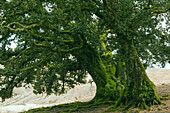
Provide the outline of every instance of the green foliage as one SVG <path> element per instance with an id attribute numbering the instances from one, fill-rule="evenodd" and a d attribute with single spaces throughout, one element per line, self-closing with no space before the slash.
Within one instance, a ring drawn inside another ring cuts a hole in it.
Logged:
<path id="1" fill-rule="evenodd" d="M 115 75 L 115 64 L 122 58 L 121 54 L 123 54 L 126 48 L 123 48 L 122 40 L 130 41 L 133 40 L 139 56 L 145 63 L 146 67 L 152 63 L 160 62 L 163 67 L 169 59 L 169 49 L 168 45 L 170 41 L 168 33 L 168 27 L 164 28 L 159 24 L 163 19 L 168 20 L 169 16 L 168 0 L 165 0 L 148 2 L 148 0 L 119 0 L 119 2 L 114 2 L 110 0 L 103 0 L 103 3 L 99 0 L 63 0 L 65 1 L 57 0 L 13 0 L 10 2 L 0 0 L 0 64 L 4 65 L 4 69 L 0 69 L 0 95 L 3 99 L 11 97 L 13 88 L 25 85 L 30 84 L 34 87 L 34 93 L 38 94 L 44 92 L 48 94 L 54 93 L 59 94 L 64 93 L 66 89 L 71 88 L 80 83 L 85 83 L 85 78 L 90 69 L 93 70 L 97 65 L 88 66 L 88 64 L 93 63 L 98 60 L 93 61 L 91 56 L 95 56 L 97 58 L 101 58 L 102 62 L 107 70 L 107 74 L 111 72 L 113 80 Z M 16 45 L 15 49 L 9 46 L 15 43 Z M 87 43 L 90 47 L 85 49 L 83 48 Z M 111 54 L 115 49 L 118 53 Z M 94 53 L 90 52 L 94 49 Z M 79 53 L 87 53 L 86 55 Z"/>

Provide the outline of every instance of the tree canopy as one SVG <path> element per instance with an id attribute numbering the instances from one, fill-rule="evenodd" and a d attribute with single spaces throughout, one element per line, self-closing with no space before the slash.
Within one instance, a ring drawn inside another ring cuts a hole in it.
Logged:
<path id="1" fill-rule="evenodd" d="M 169 20 L 169 4 L 168 0 L 87 0 L 23 0 L 12 0 L 9 2 L 5 0 L 1 0 L 0 5 L 0 64 L 4 65 L 4 69 L 0 69 L 0 96 L 4 99 L 12 96 L 13 88 L 24 86 L 31 83 L 34 88 L 34 93 L 39 94 L 44 92 L 48 94 L 54 93 L 59 94 L 64 93 L 66 89 L 71 88 L 80 83 L 85 83 L 85 78 L 88 72 L 92 77 L 97 86 L 97 92 L 102 92 L 106 95 L 96 94 L 98 99 L 108 97 L 106 100 L 118 100 L 117 103 L 122 99 L 122 95 L 127 95 L 132 97 L 135 95 L 136 87 L 143 83 L 141 87 L 142 91 L 146 91 L 149 89 L 143 89 L 144 83 L 150 90 L 154 90 L 146 74 L 144 69 L 154 63 L 159 63 L 163 66 L 169 61 L 170 49 L 169 45 L 170 43 L 168 27 L 169 27 L 168 18 Z M 145 98 L 145 94 L 136 93 L 139 98 Z M 132 91 L 135 94 L 131 94 L 129 88 L 131 85 L 135 86 Z M 10 45 L 15 43 L 16 47 L 11 49 Z M 161 22 L 166 22 L 166 27 L 162 26 Z M 139 78 L 135 77 L 138 75 L 142 77 Z M 156 93 L 149 93 L 153 96 Z M 151 105 L 149 100 L 147 105 Z M 137 84 L 133 82 L 137 80 Z M 111 91 L 110 95 L 107 94 Z"/>

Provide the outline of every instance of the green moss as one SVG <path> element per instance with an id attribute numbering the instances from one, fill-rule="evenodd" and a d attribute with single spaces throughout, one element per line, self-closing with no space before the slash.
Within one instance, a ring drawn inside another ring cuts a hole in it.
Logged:
<path id="1" fill-rule="evenodd" d="M 163 109 L 159 108 L 157 109 L 160 111 Z"/>
<path id="2" fill-rule="evenodd" d="M 128 41 L 130 42 L 125 41 L 127 42 L 124 42 L 124 47 L 122 48 L 124 52 L 125 53 L 121 54 L 123 58 L 126 62 L 125 61 L 126 69 L 127 79 L 126 84 L 127 84 L 125 88 L 125 93 L 124 93 L 122 101 L 118 103 L 125 102 L 124 104 L 131 106 L 135 106 L 140 108 L 143 109 L 148 109 L 148 105 L 149 106 L 156 104 L 158 105 L 161 104 L 160 98 L 159 97 L 156 93 L 155 85 L 151 82 L 147 75 L 145 71 L 145 69 L 142 63 L 141 62 L 136 50 L 135 45 L 134 47 L 133 41 Z M 130 104 L 130 101 L 132 101 L 135 103 Z M 119 63 L 118 63 L 120 68 L 121 68 L 121 64 Z"/>

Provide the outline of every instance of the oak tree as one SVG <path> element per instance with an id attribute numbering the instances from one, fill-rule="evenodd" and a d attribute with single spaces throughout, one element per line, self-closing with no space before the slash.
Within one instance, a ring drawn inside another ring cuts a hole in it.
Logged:
<path id="1" fill-rule="evenodd" d="M 167 23 L 167 27 L 162 27 L 161 22 L 169 19 L 169 5 L 168 0 L 121 0 L 117 1 L 105 0 L 59 0 L 13 0 L 9 2 L 5 0 L 1 0 L 0 5 L 0 64 L 4 66 L 4 69 L 0 69 L 0 97 L 4 100 L 11 97 L 13 94 L 13 89 L 16 87 L 26 86 L 30 84 L 32 85 L 36 94 L 46 93 L 49 95 L 52 93 L 59 94 L 63 93 L 78 84 L 86 83 L 85 79 L 88 72 L 90 74 L 97 87 L 95 96 L 92 102 L 110 101 L 115 102 L 114 109 L 120 105 L 126 105 L 136 107 L 146 108 L 154 104 L 161 104 L 160 97 L 156 94 L 155 85 L 150 81 L 144 69 L 152 63 L 160 63 L 163 67 L 168 60 L 169 62 L 169 47 L 170 41 L 168 37 L 168 20 Z M 16 48 L 11 48 L 10 44 L 15 44 Z"/>

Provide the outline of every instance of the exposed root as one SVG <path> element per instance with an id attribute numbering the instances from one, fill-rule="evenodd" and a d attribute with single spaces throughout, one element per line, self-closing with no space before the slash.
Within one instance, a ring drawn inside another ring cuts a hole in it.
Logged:
<path id="1" fill-rule="evenodd" d="M 109 104 L 113 104 L 116 102 L 110 101 L 103 101 L 97 100 L 99 101 L 94 101 L 90 102 L 92 101 L 88 102 L 83 103 L 85 102 L 79 102 L 68 104 L 61 107 L 69 107 L 74 106 L 74 109 L 66 109 L 60 112 L 65 112 L 69 113 L 77 111 L 82 108 L 92 108 L 98 106 L 96 105 Z"/>
<path id="2" fill-rule="evenodd" d="M 122 111 L 126 111 L 127 112 L 133 109 L 134 108 L 140 108 L 141 110 L 145 109 L 150 110 L 151 106 L 154 105 L 158 105 L 162 104 L 159 100 L 155 99 L 154 101 L 153 99 L 153 102 L 148 103 L 144 101 L 138 102 L 135 100 L 131 100 L 131 101 L 127 103 L 128 102 L 123 102 L 122 98 L 121 100 L 122 97 L 120 97 L 116 102 L 114 106 L 111 107 L 104 111 L 105 112 L 113 112 L 117 110 Z M 122 93 L 123 95 L 123 92 Z"/>
<path id="3" fill-rule="evenodd" d="M 133 104 L 129 104 L 125 106 L 122 106 L 122 103 L 120 106 L 116 107 L 115 106 L 111 107 L 103 112 L 113 112 L 117 110 L 122 111 L 129 111 L 133 109 L 134 107 L 135 109 L 135 105 Z"/>
<path id="4" fill-rule="evenodd" d="M 125 91 L 125 87 L 122 85 L 123 88 L 119 98 L 116 102 L 114 106 L 114 108 L 118 107 L 118 105 L 119 107 L 124 96 Z"/>
<path id="5" fill-rule="evenodd" d="M 120 109 L 122 106 L 121 105 L 115 108 L 114 106 L 109 107 L 107 110 L 103 111 L 105 112 L 113 112 Z"/>
<path id="6" fill-rule="evenodd" d="M 170 94 L 166 97 L 159 96 L 160 99 L 163 100 L 170 100 Z"/>
<path id="7" fill-rule="evenodd" d="M 136 107 L 142 109 L 146 109 L 150 110 L 150 107 L 154 104 L 159 104 L 159 100 L 155 99 L 155 100 L 153 103 L 153 101 L 149 103 L 145 101 L 137 102 L 135 99 L 128 102 L 124 102 L 125 98 L 125 97 L 122 98 L 124 99 L 120 99 L 120 97 L 116 102 L 112 101 L 102 101 L 102 99 L 94 101 L 95 100 L 88 102 L 78 102 L 67 104 L 60 105 L 56 106 L 53 106 L 47 109 L 51 110 L 55 109 L 56 111 L 54 112 L 65 113 L 78 112 L 85 109 L 93 109 L 94 107 L 97 108 L 104 105 L 104 106 L 106 105 L 108 109 L 102 112 L 112 112 L 116 111 L 123 112 L 127 112 L 127 113 L 134 110 L 132 109 Z M 43 111 L 45 110 L 44 108 L 41 110 L 39 111 Z M 124 97 L 123 93 L 122 91 L 122 94 L 123 95 Z M 120 104 L 117 104 L 118 103 Z"/>

